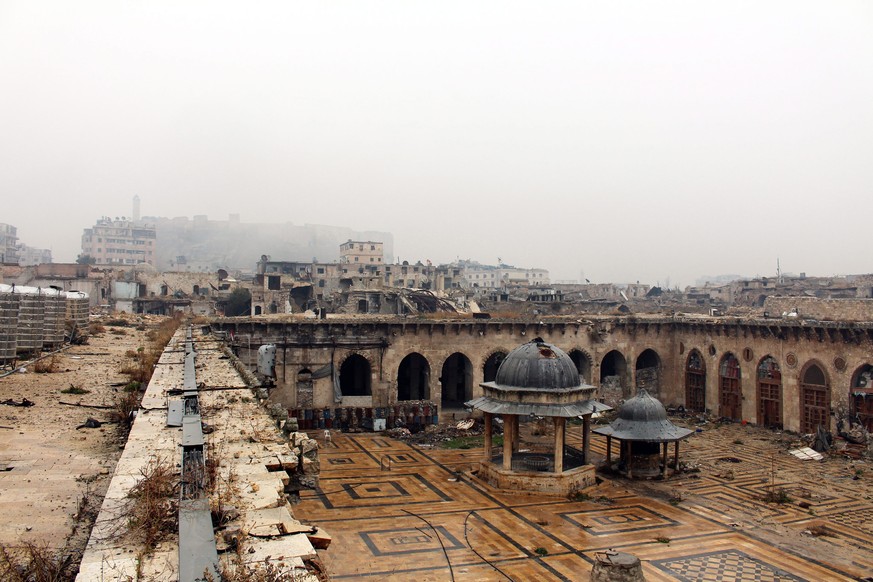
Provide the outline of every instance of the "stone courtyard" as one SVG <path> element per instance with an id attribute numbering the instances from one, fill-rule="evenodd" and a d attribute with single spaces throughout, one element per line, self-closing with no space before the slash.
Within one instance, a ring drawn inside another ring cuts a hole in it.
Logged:
<path id="1" fill-rule="evenodd" d="M 381 435 L 335 433 L 329 443 L 316 432 L 322 447 L 320 490 L 303 492 L 294 516 L 327 529 L 335 539 L 329 550 L 320 553 L 333 579 L 430 580 L 586 580 L 598 553 L 613 549 L 639 556 L 647 580 L 749 580 L 859 580 L 873 573 L 873 502 L 871 498 L 872 464 L 831 455 L 821 462 L 800 460 L 787 453 L 794 436 L 752 427 L 732 424 L 708 426 L 683 444 L 682 463 L 693 469 L 662 481 L 632 481 L 610 476 L 575 501 L 560 498 L 514 494 L 492 490 L 471 476 L 469 470 L 481 456 L 481 448 L 453 450 L 421 447 Z M 762 499 L 770 488 L 785 492 L 784 503 L 769 503 Z M 605 439 L 594 437 L 591 451 L 605 456 Z M 568 431 L 568 444 L 579 445 L 578 431 Z"/>

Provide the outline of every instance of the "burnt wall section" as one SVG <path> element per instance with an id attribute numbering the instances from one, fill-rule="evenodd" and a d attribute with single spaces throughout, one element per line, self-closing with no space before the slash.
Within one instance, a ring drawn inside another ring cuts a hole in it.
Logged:
<path id="1" fill-rule="evenodd" d="M 494 372 L 494 353 L 505 353 L 537 336 L 569 353 L 575 350 L 586 355 L 587 381 L 599 387 L 597 397 L 613 405 L 636 394 L 640 387 L 653 391 L 666 406 L 690 405 L 719 415 L 720 364 L 728 353 L 736 357 L 739 395 L 731 404 L 730 414 L 738 419 L 800 431 L 803 418 L 820 418 L 808 406 L 827 406 L 834 414 L 850 410 L 853 373 L 866 365 L 873 365 L 873 324 L 760 319 L 629 316 L 546 322 L 364 320 L 267 322 L 252 320 L 214 320 L 212 329 L 233 332 L 235 352 L 253 366 L 259 344 L 277 344 L 277 385 L 270 398 L 290 408 L 389 407 L 428 395 L 431 402 L 455 404 L 468 397 L 467 386 L 473 398 L 482 395 L 479 385 Z M 342 364 L 354 354 L 369 363 L 370 394 L 343 395 L 340 376 Z M 780 371 L 780 406 L 766 409 L 767 418 L 762 418 L 761 400 L 773 400 L 773 394 L 759 395 L 758 365 L 765 356 L 771 356 Z M 827 402 L 807 396 L 808 404 L 802 402 L 800 371 L 813 360 L 822 368 L 828 380 Z M 415 353 L 416 369 L 412 374 L 402 362 Z M 833 415 L 827 415 L 832 430 L 835 426 Z"/>

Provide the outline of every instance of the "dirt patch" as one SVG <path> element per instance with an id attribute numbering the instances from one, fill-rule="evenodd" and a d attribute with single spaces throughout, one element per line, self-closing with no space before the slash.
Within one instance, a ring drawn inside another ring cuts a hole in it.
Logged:
<path id="1" fill-rule="evenodd" d="M 128 396 L 130 377 L 121 371 L 132 362 L 125 352 L 149 349 L 148 333 L 154 334 L 166 317 L 114 315 L 111 328 L 108 318 L 94 320 L 91 329 L 98 332 L 90 337 L 87 344 L 72 346 L 44 360 L 38 371 L 33 364 L 23 373 L 15 373 L 0 379 L 0 401 L 32 402 L 34 406 L 0 406 L 0 423 L 3 427 L 0 445 L 0 508 L 3 518 L 0 528 L 0 544 L 9 548 L 21 548 L 33 543 L 50 551 L 61 551 L 75 560 L 84 548 L 93 522 L 126 439 L 126 433 L 116 411 L 118 403 Z M 110 329 L 123 329 L 125 334 L 110 334 Z"/>

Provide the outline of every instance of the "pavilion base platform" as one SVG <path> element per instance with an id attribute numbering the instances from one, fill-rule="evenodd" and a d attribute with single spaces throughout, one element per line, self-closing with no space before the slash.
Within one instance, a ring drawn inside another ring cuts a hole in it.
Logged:
<path id="1" fill-rule="evenodd" d="M 474 476 L 491 487 L 496 489 L 514 493 L 548 495 L 566 497 L 590 487 L 596 485 L 595 467 L 591 465 L 585 465 L 558 473 L 535 470 L 526 471 L 522 470 L 507 470 L 496 464 L 487 462 L 479 462 L 478 470 L 474 470 Z"/>

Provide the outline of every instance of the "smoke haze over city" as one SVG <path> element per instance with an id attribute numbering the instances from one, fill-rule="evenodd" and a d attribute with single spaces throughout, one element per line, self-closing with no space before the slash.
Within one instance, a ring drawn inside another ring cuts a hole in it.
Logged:
<path id="1" fill-rule="evenodd" d="M 549 269 L 552 280 L 635 281 L 685 286 L 704 274 L 775 274 L 777 256 L 784 270 L 825 275 L 870 272 L 868 218 L 873 210 L 873 8 L 869 2 L 632 2 L 603 4 L 564 2 L 303 2 L 247 4 L 231 2 L 153 3 L 0 1 L 0 182 L 4 203 L 2 222 L 14 224 L 27 244 L 52 248 L 55 261 L 75 261 L 82 232 L 100 216 L 130 216 L 133 195 L 141 196 L 143 216 L 206 216 L 220 221 L 237 212 L 243 222 L 322 224 L 393 233 L 394 258 L 442 263 L 465 258 Z"/>

